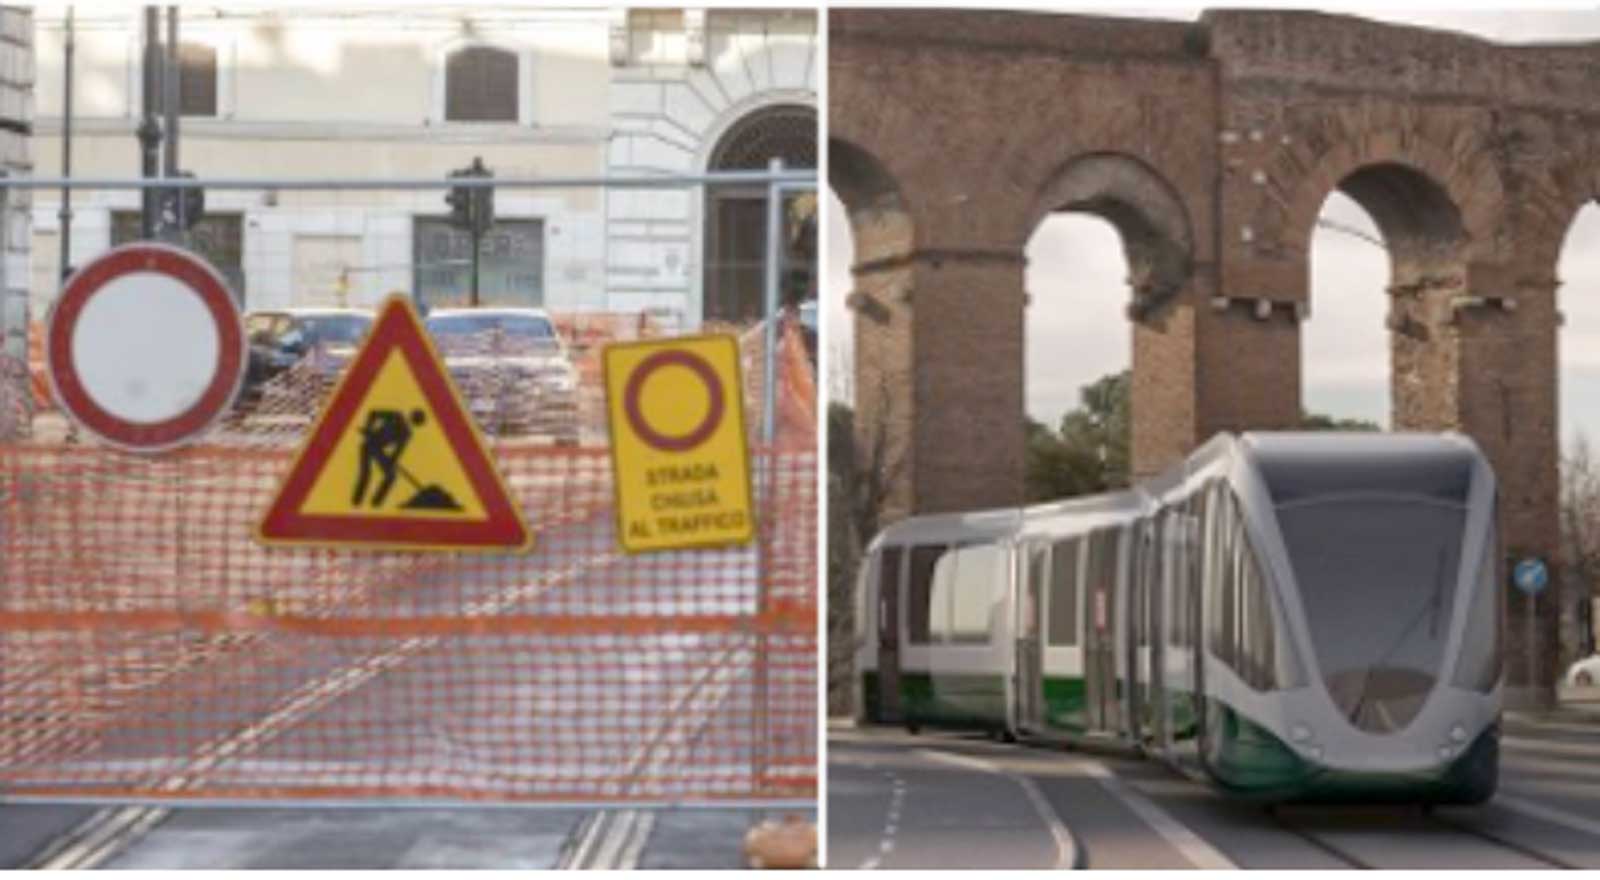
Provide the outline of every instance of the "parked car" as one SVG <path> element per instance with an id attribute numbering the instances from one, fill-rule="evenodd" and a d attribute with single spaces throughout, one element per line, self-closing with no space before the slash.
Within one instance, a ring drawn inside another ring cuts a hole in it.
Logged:
<path id="1" fill-rule="evenodd" d="M 245 318 L 249 357 L 241 402 L 251 406 L 260 403 L 266 384 L 311 356 L 309 377 L 317 387 L 308 390 L 319 393 L 328 391 L 363 340 L 373 321 L 373 315 L 367 310 L 343 308 L 291 308 L 249 312 Z"/>
<path id="2" fill-rule="evenodd" d="M 470 309 L 434 309 L 425 320 L 451 375 L 484 431 L 494 434 L 547 434 L 564 446 L 578 443 L 578 374 L 568 350 L 547 313 L 540 309 L 495 307 Z"/>
<path id="3" fill-rule="evenodd" d="M 1571 665 L 1567 670 L 1564 681 L 1567 685 L 1577 687 L 1588 687 L 1600 685 L 1600 654 L 1596 654 L 1587 658 L 1579 660 Z"/>

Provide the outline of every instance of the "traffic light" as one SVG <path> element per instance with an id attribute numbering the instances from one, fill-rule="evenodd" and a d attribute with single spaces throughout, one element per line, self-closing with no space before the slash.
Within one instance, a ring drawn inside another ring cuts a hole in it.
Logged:
<path id="1" fill-rule="evenodd" d="M 494 211 L 493 189 L 489 187 L 477 187 L 455 186 L 446 194 L 445 199 L 451 210 L 449 221 L 452 226 L 480 235 L 493 225 Z M 475 157 L 470 167 L 450 172 L 450 178 L 486 178 L 494 176 L 484 165 L 480 157 Z"/>
<path id="2" fill-rule="evenodd" d="M 472 225 L 471 215 L 472 195 L 470 188 L 457 186 L 452 188 L 446 195 L 445 199 L 450 208 L 449 224 L 457 228 L 464 229 L 470 229 Z M 452 172 L 452 177 L 460 175 Z"/>
<path id="3" fill-rule="evenodd" d="M 192 229 L 200 220 L 204 212 L 204 193 L 202 188 L 198 187 L 179 188 L 175 187 L 163 187 L 158 198 L 158 211 L 159 225 L 166 229 L 177 229 L 180 225 L 184 229 Z M 175 176 L 190 179 L 195 178 L 194 172 L 180 171 Z"/>

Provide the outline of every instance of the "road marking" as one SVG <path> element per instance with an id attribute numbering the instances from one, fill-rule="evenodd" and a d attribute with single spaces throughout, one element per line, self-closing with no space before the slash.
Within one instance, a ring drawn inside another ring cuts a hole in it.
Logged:
<path id="1" fill-rule="evenodd" d="M 918 753 L 932 759 L 1002 776 L 1011 780 L 1021 788 L 1038 816 L 1050 832 L 1055 842 L 1057 854 L 1056 862 L 1052 867 L 1056 869 L 1070 869 L 1079 866 L 1079 851 L 1076 841 L 1031 777 L 1011 772 L 989 761 L 970 756 L 927 749 L 916 749 Z"/>
<path id="2" fill-rule="evenodd" d="M 874 870 L 879 868 L 884 857 L 892 853 L 895 847 L 894 837 L 897 832 L 906 789 L 905 781 L 891 770 L 884 770 L 884 775 L 890 784 L 891 790 L 890 803 L 886 812 L 886 820 L 883 833 L 880 839 L 878 852 L 864 860 L 857 868 L 861 870 Z"/>
<path id="3" fill-rule="evenodd" d="M 1183 855 L 1195 868 L 1214 870 L 1237 870 L 1238 866 L 1198 835 L 1177 820 L 1145 795 L 1128 785 L 1103 764 L 1092 761 L 1083 761 L 1074 766 L 1081 772 L 1094 779 Z"/>
<path id="4" fill-rule="evenodd" d="M 731 660 L 747 660 L 748 648 L 737 643 L 723 652 L 696 677 L 663 715 L 661 721 L 629 760 L 629 773 L 636 777 L 646 771 L 669 763 L 676 748 L 688 744 L 709 725 L 716 712 L 725 702 L 736 674 L 747 667 L 747 663 Z M 655 822 L 655 816 L 649 810 L 600 811 L 580 826 L 571 845 L 557 864 L 557 869 L 598 870 L 624 870 L 636 868 Z"/>
<path id="5" fill-rule="evenodd" d="M 27 867 L 43 870 L 87 870 L 97 867 L 117 852 L 130 841 L 145 833 L 166 818 L 169 811 L 163 808 L 141 807 L 100 810 L 67 835 L 58 846 L 51 846 Z"/>
<path id="6" fill-rule="evenodd" d="M 1593 836 L 1600 837 L 1600 822 L 1575 814 L 1518 797 L 1504 794 L 1497 794 L 1491 802 L 1517 812 Z"/>

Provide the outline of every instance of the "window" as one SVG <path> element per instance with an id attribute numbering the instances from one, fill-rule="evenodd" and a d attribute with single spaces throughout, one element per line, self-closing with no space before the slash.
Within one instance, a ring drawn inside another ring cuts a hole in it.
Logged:
<path id="1" fill-rule="evenodd" d="M 1049 619 L 1047 631 L 1048 645 L 1060 647 L 1070 647 L 1078 644 L 1078 571 L 1080 538 L 1074 537 L 1055 542 L 1051 551 L 1050 586 L 1047 606 Z"/>
<path id="2" fill-rule="evenodd" d="M 243 303 L 246 291 L 245 278 L 242 269 L 242 243 L 243 219 L 241 214 L 215 214 L 207 212 L 187 233 L 187 246 L 205 258 L 227 281 L 238 302 Z M 140 211 L 112 211 L 111 241 L 113 246 L 142 240 Z"/>
<path id="3" fill-rule="evenodd" d="M 1290 644 L 1279 639 L 1277 612 L 1270 585 L 1263 574 L 1235 496 L 1220 483 L 1213 486 L 1211 509 L 1216 510 L 1212 546 L 1212 594 L 1208 614 L 1210 652 L 1235 671 L 1249 687 L 1262 691 L 1299 686 L 1304 678 Z"/>
<path id="4" fill-rule="evenodd" d="M 705 269 L 703 291 L 705 319 L 745 324 L 763 318 L 766 221 L 765 187 L 706 187 Z M 815 111 L 810 107 L 784 105 L 761 109 L 736 122 L 714 148 L 709 165 L 710 171 L 765 170 L 772 158 L 781 159 L 788 168 L 817 168 L 817 127 Z M 791 195 L 782 214 L 788 229 L 782 239 L 789 250 L 780 301 L 788 305 L 812 295 L 815 234 L 815 195 Z"/>
<path id="5" fill-rule="evenodd" d="M 1023 622 L 1023 629 L 1020 636 L 1037 640 L 1042 637 L 1039 627 L 1043 625 L 1040 616 L 1043 606 L 1049 568 L 1050 552 L 1048 543 L 1031 543 L 1027 550 L 1027 589 L 1022 592 L 1021 600 L 1022 605 L 1020 618 Z"/>
<path id="6" fill-rule="evenodd" d="M 932 639 L 932 610 L 935 573 L 940 561 L 950 549 L 942 546 L 919 546 L 911 549 L 906 611 L 908 640 L 909 644 L 928 644 Z"/>
<path id="7" fill-rule="evenodd" d="M 951 604 L 948 635 L 951 642 L 973 644 L 986 643 L 990 640 L 995 591 L 1003 555 L 1001 548 L 993 543 L 961 548 L 951 555 L 953 571 L 950 584 Z"/>
<path id="8" fill-rule="evenodd" d="M 180 116 L 213 117 L 218 116 L 218 51 L 213 47 L 204 43 L 180 42 L 178 48 L 178 112 Z M 160 113 L 165 111 L 165 90 L 164 85 L 155 97 L 154 105 Z"/>
<path id="9" fill-rule="evenodd" d="M 543 220 L 521 220 L 499 219 L 482 237 L 480 243 L 479 288 L 480 305 L 536 307 L 543 305 L 544 255 Z M 415 289 L 419 300 L 431 307 L 462 306 L 470 303 L 471 277 L 471 235 L 439 217 L 418 217 L 414 224 L 414 255 Z"/>
<path id="10" fill-rule="evenodd" d="M 1499 586 L 1504 580 L 1500 573 L 1500 556 L 1495 538 L 1491 533 L 1479 565 L 1479 576 L 1466 624 L 1460 654 L 1452 681 L 1453 686 L 1489 693 L 1500 679 L 1502 659 L 1501 634 L 1501 607 L 1503 592 Z"/>
<path id="11" fill-rule="evenodd" d="M 479 122 L 517 122 L 519 117 L 518 60 L 515 53 L 494 47 L 474 46 L 451 53 L 447 58 L 445 76 L 445 120 L 450 121 Z"/>
<path id="12" fill-rule="evenodd" d="M 1100 633 L 1110 633 L 1113 629 L 1118 572 L 1121 529 L 1116 526 L 1094 531 L 1088 538 L 1087 548 L 1088 558 L 1083 586 L 1085 593 L 1085 612 L 1088 619 L 1087 624 Z"/>
<path id="13" fill-rule="evenodd" d="M 888 547 L 883 550 L 879 558 L 878 605 L 877 612 L 880 644 L 893 645 L 898 643 L 897 621 L 893 619 L 893 615 L 881 613 L 883 608 L 897 606 L 896 598 L 886 598 L 894 595 L 899 588 L 903 551 L 901 547 Z"/>

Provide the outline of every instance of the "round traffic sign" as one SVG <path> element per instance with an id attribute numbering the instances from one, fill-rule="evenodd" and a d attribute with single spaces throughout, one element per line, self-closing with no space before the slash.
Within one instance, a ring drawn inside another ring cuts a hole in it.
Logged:
<path id="1" fill-rule="evenodd" d="M 243 326 L 239 311 L 225 281 L 202 257 L 166 244 L 141 242 L 114 248 L 81 268 L 68 280 L 51 311 L 46 336 L 46 359 L 51 387 L 64 412 L 86 430 L 113 445 L 139 452 L 162 451 L 195 439 L 228 409 L 243 382 L 246 362 Z"/>
<path id="2" fill-rule="evenodd" d="M 708 439 L 720 425 L 726 403 L 721 383 L 712 367 L 704 360 L 688 351 L 674 349 L 655 352 L 640 362 L 630 375 L 624 391 L 623 406 L 630 425 L 641 440 L 650 446 L 665 452 L 681 452 L 693 449 Z M 671 366 L 683 367 L 691 371 L 704 387 L 707 398 L 705 413 L 697 425 L 684 433 L 668 434 L 659 430 L 644 416 L 642 399 L 645 382 L 658 371 Z"/>
<path id="3" fill-rule="evenodd" d="M 1535 595 L 1542 591 L 1548 584 L 1548 568 L 1542 560 L 1535 558 L 1521 560 L 1515 567 L 1513 573 L 1513 582 L 1520 590 L 1529 595 Z"/>

